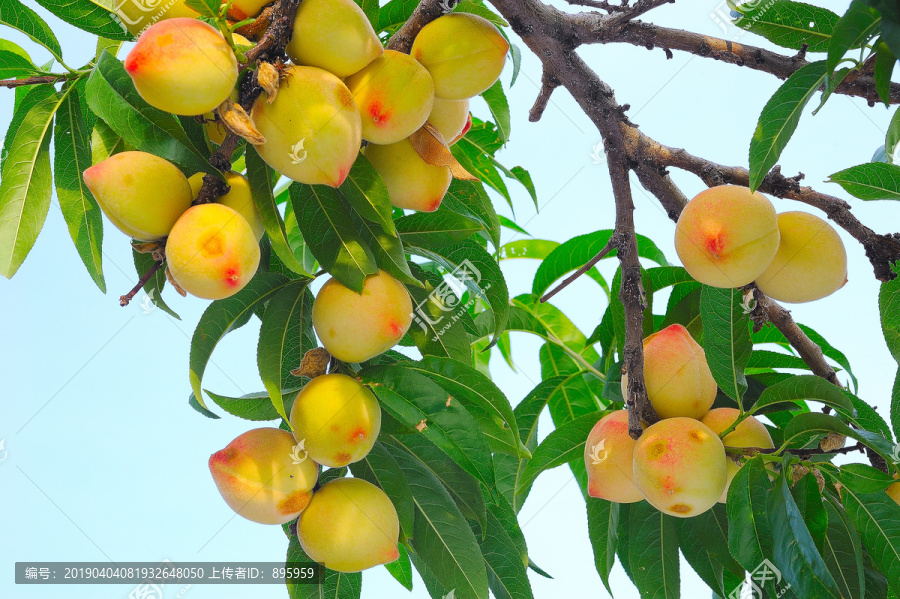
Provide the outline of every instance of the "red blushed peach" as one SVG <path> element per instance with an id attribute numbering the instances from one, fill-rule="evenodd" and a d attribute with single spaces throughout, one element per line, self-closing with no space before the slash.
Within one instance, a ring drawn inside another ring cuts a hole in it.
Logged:
<path id="1" fill-rule="evenodd" d="M 341 572 L 356 572 L 396 560 L 400 556 L 397 545 L 400 530 L 397 512 L 388 496 L 379 488 L 364 480 L 353 478 L 339 478 L 325 485 L 316 492 L 310 504 L 298 520 L 297 535 L 303 549 L 311 559 L 322 564 L 329 569 Z"/>
<path id="2" fill-rule="evenodd" d="M 248 180 L 241 174 L 234 172 L 225 173 L 225 179 L 230 188 L 229 192 L 217 199 L 216 203 L 224 205 L 237 211 L 249 224 L 257 241 L 261 239 L 265 231 L 262 221 L 253 199 Z M 198 196 L 203 184 L 204 174 L 198 173 L 188 179 L 195 200 Z"/>
<path id="3" fill-rule="evenodd" d="M 252 229 L 245 219 L 236 210 L 220 204 L 202 204 L 191 208 L 180 218 L 171 231 L 166 244 L 167 264 L 171 275 L 184 290 L 200 298 L 216 300 L 226 298 L 240 291 L 255 275 L 260 261 L 260 250 Z"/>
<path id="4" fill-rule="evenodd" d="M 634 480 L 648 502 L 664 513 L 683 518 L 696 516 L 712 508 L 722 495 L 727 483 L 726 455 L 723 443 L 715 433 L 699 421 L 689 418 L 679 417 L 660 421 L 646 429 L 636 443 L 634 450 Z"/>
<path id="5" fill-rule="evenodd" d="M 160 110 L 180 115 L 197 116 L 212 111 L 228 98 L 237 82 L 238 70 L 237 60 L 230 46 L 216 29 L 200 20 L 188 18 L 175 18 L 158 22 L 144 32 L 123 63 L 142 99 Z"/>
<path id="6" fill-rule="evenodd" d="M 438 209 L 452 181 L 452 174 L 449 167 L 432 165 L 423 160 L 409 139 L 405 139 L 397 143 L 388 145 L 368 145 L 365 150 L 365 155 L 382 177 L 387 187 L 391 203 L 395 207 L 426 212 L 431 212 Z"/>
<path id="7" fill-rule="evenodd" d="M 680 216 L 676 226 L 675 247 L 680 259 L 691 276 L 701 283 L 720 288 L 738 288 L 751 283 L 766 271 L 777 253 L 780 239 L 778 224 L 774 207 L 766 197 L 758 192 L 751 193 L 747 187 L 724 185 L 704 190 L 689 202 Z"/>
<path id="8" fill-rule="evenodd" d="M 318 466 L 310 459 L 297 463 L 293 456 L 296 443 L 293 436 L 288 432 L 277 428 L 259 428 L 240 435 L 223 449 L 213 454 L 209 460 L 209 468 L 218 489 L 228 505 L 238 514 L 252 521 L 264 524 L 283 524 L 296 518 L 309 505 L 318 476 Z"/>
<path id="9" fill-rule="evenodd" d="M 774 444 L 766 427 L 753 416 L 749 416 L 744 420 L 730 433 L 721 440 L 726 447 L 732 447 L 741 448 L 745 447 L 774 448 Z M 718 435 L 728 429 L 736 420 L 740 412 L 734 408 L 716 408 L 708 412 L 700 421 Z M 727 482 L 725 490 L 719 500 L 720 503 L 725 503 L 728 489 L 732 480 L 741 467 L 732 460 L 727 459 Z"/>
<path id="10" fill-rule="evenodd" d="M 370 390 L 355 379 L 341 374 L 327 374 L 312 379 L 299 393 L 292 407 L 290 419 L 295 438 L 303 443 L 311 458 L 317 462 L 330 467 L 341 467 L 361 460 L 369 453 L 379 434 L 381 423 L 381 411 L 377 400 Z"/>
<path id="11" fill-rule="evenodd" d="M 635 442 L 630 436 L 628 430 L 628 414 L 626 410 L 618 410 L 602 418 L 594 427 L 588 437 L 585 448 L 584 457 L 589 478 L 588 483 L 589 496 L 620 503 L 631 503 L 643 500 L 643 496 L 633 480 L 633 455 Z"/>

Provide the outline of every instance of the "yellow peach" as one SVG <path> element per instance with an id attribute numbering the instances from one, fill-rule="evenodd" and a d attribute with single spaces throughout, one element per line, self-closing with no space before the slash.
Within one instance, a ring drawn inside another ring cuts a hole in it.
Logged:
<path id="1" fill-rule="evenodd" d="M 452 175 L 449 167 L 430 165 L 421 158 L 408 138 L 389 145 L 368 145 L 364 153 L 382 177 L 387 187 L 392 205 L 400 208 L 431 212 L 438 209 L 452 181 Z"/>
<path id="2" fill-rule="evenodd" d="M 249 224 L 238 212 L 224 205 L 211 203 L 193 206 L 178 220 L 169 235 L 166 245 L 166 256 L 169 272 L 178 284 L 186 291 L 200 298 L 216 300 L 226 298 L 240 291 L 255 276 L 260 260 L 259 245 Z"/>
<path id="3" fill-rule="evenodd" d="M 200 14 L 186 5 L 184 0 L 173 0 L 164 3 L 158 2 L 147 2 L 139 0 L 116 0 L 113 5 L 113 11 L 116 16 L 130 33 L 138 35 L 155 23 L 166 19 L 179 18 L 195 18 Z"/>
<path id="4" fill-rule="evenodd" d="M 141 97 L 149 104 L 161 110 L 179 115 L 198 116 L 213 110 L 229 97 L 237 81 L 238 63 L 233 51 L 217 29 L 197 19 L 175 18 L 156 23 L 144 32 L 126 58 L 124 65 Z"/>
<path id="5" fill-rule="evenodd" d="M 635 444 L 633 465 L 635 482 L 649 503 L 664 513 L 683 518 L 696 516 L 712 508 L 723 494 L 727 480 L 726 454 L 723 443 L 715 433 L 702 423 L 691 418 L 678 417 L 661 421 L 647 428 Z"/>
<path id="6" fill-rule="evenodd" d="M 756 284 L 765 294 L 774 299 L 790 303 L 799 303 L 813 301 L 826 297 L 841 288 L 847 281 L 847 257 L 845 248 L 839 235 L 826 221 L 814 215 L 804 212 L 795 211 L 779 214 L 777 218 L 780 235 L 780 244 L 774 259 L 767 269 L 756 280 Z"/>
<path id="7" fill-rule="evenodd" d="M 312 379 L 297 396 L 291 409 L 290 420 L 295 438 L 303 443 L 310 456 L 314 461 L 330 467 L 341 467 L 361 460 L 369 453 L 379 434 L 381 423 L 381 409 L 373 393 L 355 379 L 341 374 L 327 374 Z"/>
<path id="8" fill-rule="evenodd" d="M 484 18 L 469 13 L 453 13 L 438 18 L 425 26 L 417 36 L 412 46 L 411 55 L 426 67 L 434 79 L 436 96 L 444 99 L 455 100 L 470 98 L 484 92 L 497 81 L 503 69 L 509 48 L 509 44 L 496 27 Z"/>
<path id="9" fill-rule="evenodd" d="M 391 144 L 401 141 L 422 127 L 432 110 L 434 99 L 434 84 L 427 70 L 409 55 L 391 50 L 387 50 L 363 69 L 345 80 L 353 95 L 361 117 L 363 138 L 374 144 Z"/>
<path id="10" fill-rule="evenodd" d="M 258 428 L 240 435 L 223 449 L 213 454 L 209 460 L 209 468 L 219 492 L 231 508 L 240 515 L 252 521 L 264 524 L 283 524 L 296 518 L 309 505 L 318 476 L 318 466 L 310 459 L 299 462 L 294 457 L 295 440 L 289 432 L 276 428 Z"/>
<path id="11" fill-rule="evenodd" d="M 889 496 L 900 506 L 900 482 L 894 483 L 888 487 L 886 491 Z M 894 478 L 897 478 L 896 474 Z"/>
<path id="12" fill-rule="evenodd" d="M 230 172 L 225 174 L 226 183 L 230 186 L 230 191 L 215 201 L 216 203 L 226 206 L 235 210 L 246 220 L 252 229 L 257 242 L 262 238 L 265 230 L 251 193 L 249 182 L 243 175 L 235 172 Z M 198 196 L 203 183 L 204 173 L 197 173 L 188 179 L 194 200 Z"/>
<path id="13" fill-rule="evenodd" d="M 699 419 L 711 408 L 717 393 L 717 386 L 709 368 L 703 348 L 693 339 L 688 331 L 681 324 L 674 324 L 649 336 L 644 341 L 644 375 L 648 397 L 653 407 L 661 418 L 686 417 Z M 627 396 L 627 373 L 622 379 L 623 395 Z"/>
<path id="14" fill-rule="evenodd" d="M 272 3 L 272 0 L 234 0 L 228 10 L 228 16 L 237 21 L 242 21 L 257 16 L 267 4 Z M 223 5 L 224 3 L 228 0 L 223 0 Z"/>
<path id="15" fill-rule="evenodd" d="M 310 504 L 298 520 L 297 535 L 303 549 L 310 558 L 330 569 L 341 572 L 356 572 L 396 560 L 399 556 L 398 546 L 399 522 L 396 510 L 387 495 L 378 487 L 364 480 L 353 478 L 339 478 L 325 485 L 316 492 Z"/>
<path id="16" fill-rule="evenodd" d="M 602 418 L 594 427 L 588 437 L 585 447 L 584 457 L 588 475 L 588 491 L 590 496 L 620 503 L 631 503 L 643 500 L 643 496 L 633 481 L 633 455 L 635 442 L 630 436 L 628 430 L 628 414 L 626 410 L 618 410 Z"/>
<path id="17" fill-rule="evenodd" d="M 469 100 L 446 100 L 435 98 L 434 105 L 428 121 L 437 128 L 448 145 L 452 145 L 467 132 L 471 125 L 471 115 L 469 111 Z"/>
<path id="18" fill-rule="evenodd" d="M 82 177 L 110 221 L 125 234 L 140 241 L 152 241 L 167 236 L 178 219 L 191 205 L 191 189 L 186 176 L 173 164 L 148 152 L 126 151 L 114 155 L 85 170 Z"/>
<path id="19" fill-rule="evenodd" d="M 694 279 L 707 285 L 723 288 L 737 288 L 751 283 L 767 269 L 776 255 L 779 243 L 779 233 L 775 209 L 769 200 L 759 192 L 752 193 L 745 187 L 726 185 L 705 189 L 689 202 L 683 211 L 676 226 L 675 248 L 684 266 Z"/>
<path id="20" fill-rule="evenodd" d="M 286 70 L 276 99 L 270 105 L 266 100 L 266 93 L 262 94 L 252 108 L 252 117 L 259 130 L 266 139 L 266 143 L 255 147 L 260 155 L 270 166 L 283 175 L 298 182 L 309 184 L 323 184 L 338 188 L 346 178 L 358 154 L 362 138 L 361 120 L 351 93 L 340 79 L 327 71 L 313 67 L 295 66 Z"/>
<path id="21" fill-rule="evenodd" d="M 732 447 L 741 448 L 745 447 L 774 448 L 774 444 L 766 427 L 758 420 L 752 416 L 748 416 L 730 433 L 721 440 L 726 447 Z M 735 422 L 739 415 L 739 410 L 732 408 L 717 408 L 709 411 L 700 421 L 718 435 L 726 430 Z M 725 490 L 719 500 L 720 503 L 725 503 L 728 489 L 732 480 L 741 467 L 732 460 L 727 459 L 727 481 Z"/>
<path id="22" fill-rule="evenodd" d="M 352 0 L 303 0 L 297 12 L 291 41 L 285 50 L 294 63 L 322 68 L 341 78 L 347 77 L 361 70 L 384 53 L 383 46 L 362 9 Z"/>
<path id="23" fill-rule="evenodd" d="M 312 319 L 315 330 L 325 349 L 338 360 L 355 363 L 366 361 L 388 350 L 401 340 L 411 325 L 412 301 L 404 285 L 385 272 L 380 271 L 366 278 L 361 295 L 333 278 L 327 281 L 320 290 L 313 304 Z"/>

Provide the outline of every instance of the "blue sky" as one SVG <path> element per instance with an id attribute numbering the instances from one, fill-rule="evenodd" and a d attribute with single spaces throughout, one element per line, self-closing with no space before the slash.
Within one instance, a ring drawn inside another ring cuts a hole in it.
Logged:
<path id="1" fill-rule="evenodd" d="M 207 456 L 253 425 L 235 418 L 205 419 L 187 406 L 189 337 L 207 302 L 165 291 L 165 298 L 183 319 L 177 322 L 159 310 L 144 313 L 139 300 L 123 310 L 116 299 L 136 282 L 127 238 L 109 225 L 105 228 L 104 267 L 109 292 L 104 295 L 94 286 L 73 248 L 55 197 L 42 236 L 13 280 L 0 279 L 3 399 L 0 403 L 0 434 L 9 453 L 0 474 L 0 597 L 126 598 L 129 586 L 14 587 L 13 561 L 148 561 L 283 560 L 287 542 L 280 528 L 257 525 L 235 516 L 219 497 L 206 467 Z M 614 45 L 580 49 L 581 54 L 616 91 L 618 101 L 631 104 L 630 116 L 649 136 L 721 163 L 747 166 L 747 146 L 762 107 L 781 82 L 769 75 L 679 53 L 669 61 L 661 50 Z M 559 241 L 613 226 L 614 210 L 606 167 L 591 157 L 601 137 L 564 89 L 557 90 L 541 122 L 529 123 L 526 117 L 538 91 L 540 64 L 519 41 L 525 53 L 521 76 L 509 95 L 514 120 L 511 143 L 498 157 L 506 166 L 523 165 L 534 177 L 541 209 L 537 214 L 524 188 L 511 183 L 517 221 L 535 237 Z M 857 216 L 880 233 L 897 218 L 894 205 L 850 199 L 837 185 L 822 183 L 830 173 L 867 161 L 882 142 L 891 111 L 836 95 L 815 118 L 807 112 L 780 162 L 786 174 L 806 173 L 806 183 L 850 201 Z M 536 598 L 607 596 L 593 566 L 583 501 L 568 469 L 560 468 L 541 475 L 520 518 L 533 560 L 554 576 L 554 580 L 532 577 Z M 859 394 L 886 415 L 896 366 L 885 347 L 877 315 L 877 282 L 859 244 L 843 234 L 849 255 L 849 284 L 820 302 L 790 307 L 797 320 L 816 329 L 847 354 L 861 383 Z M 258 326 L 258 320 L 228 336 L 215 352 L 204 385 L 225 395 L 261 391 L 255 356 Z M 497 354 L 490 363 L 496 381 L 515 405 L 539 380 L 538 340 L 514 332 L 514 373 Z M 724 33 L 710 15 L 722 6 L 717 0 L 702 0 L 664 6 L 650 14 L 655 22 L 711 35 L 737 36 L 734 27 Z M 600 288 L 585 277 L 553 299 L 585 332 L 592 331 L 607 304 Z M 637 231 L 654 239 L 672 262 L 678 263 L 673 244 L 674 225 L 635 181 Z M 84 64 L 94 53 L 91 38 L 54 18 L 32 0 L 23 1 L 51 22 L 70 64 Z M 381 567 L 364 573 L 364 599 L 408 595 Z M 513 296 L 529 290 L 537 262 L 516 259 L 502 264 Z M 194 586 L 183 595 L 191 599 L 244 597 L 247 589 L 237 586 Z M 687 565 L 682 566 L 684 596 L 706 596 L 708 592 Z M 639 596 L 618 565 L 612 577 L 616 599 Z M 672 173 L 689 198 L 704 187 L 692 174 Z M 12 92 L 0 89 L 0 120 L 4 132 L 12 114 Z M 1 35 L 25 46 L 39 63 L 50 57 L 6 29 Z M 282 586 L 255 587 L 253 597 L 286 597 Z M 775 199 L 777 210 L 806 210 L 805 205 Z M 616 264 L 606 260 L 600 270 L 611 279 Z M 746 33 L 740 41 L 765 46 L 765 41 Z M 504 201 L 495 195 L 497 211 L 512 217 Z M 428 597 L 420 579 L 410 597 Z M 827 7 L 842 13 L 846 2 L 822 2 Z M 473 112 L 485 118 L 486 107 L 476 104 Z M 175 597 L 177 588 L 168 588 L 165 597 Z M 543 435 L 552 428 L 545 415 Z M 509 84 L 511 68 L 502 77 Z"/>

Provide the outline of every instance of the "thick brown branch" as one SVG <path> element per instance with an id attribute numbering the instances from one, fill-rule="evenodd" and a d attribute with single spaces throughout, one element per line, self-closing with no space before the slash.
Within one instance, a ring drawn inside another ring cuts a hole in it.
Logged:
<path id="1" fill-rule="evenodd" d="M 817 455 L 842 455 L 858 451 L 866 452 L 867 448 L 861 444 L 855 445 L 827 451 L 819 448 L 803 449 L 795 449 L 787 448 L 783 452 L 796 457 L 802 460 L 806 460 Z M 734 447 L 726 446 L 726 453 L 735 456 L 753 456 L 761 454 L 774 454 L 778 452 L 778 449 L 754 447 Z"/>
<path id="2" fill-rule="evenodd" d="M 548 74 L 546 69 L 542 76 L 542 85 L 538 96 L 529 114 L 529 122 L 538 122 L 541 118 L 548 105 L 554 90 L 560 85 L 558 81 Z"/>
<path id="3" fill-rule="evenodd" d="M 50 75 L 48 76 L 37 76 L 20 79 L 16 79 L 0 80 L 0 87 L 13 88 L 30 85 L 53 84 L 67 77 L 63 75 Z"/>
<path id="4" fill-rule="evenodd" d="M 392 37 L 386 48 L 408 54 L 417 35 L 425 25 L 453 9 L 460 0 L 422 0 L 409 18 L 404 24 Z"/>

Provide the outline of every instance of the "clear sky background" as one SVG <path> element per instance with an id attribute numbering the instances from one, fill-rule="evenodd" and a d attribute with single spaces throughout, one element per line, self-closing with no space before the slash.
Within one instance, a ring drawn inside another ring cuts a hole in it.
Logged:
<path id="1" fill-rule="evenodd" d="M 73 247 L 55 197 L 38 243 L 12 281 L 0 278 L 0 381 L 0 436 L 9 455 L 0 466 L 0 597 L 125 598 L 131 586 L 14 586 L 12 565 L 17 561 L 150 561 L 283 560 L 288 542 L 280 528 L 258 525 L 235 516 L 218 495 L 207 468 L 207 457 L 254 424 L 227 416 L 210 421 L 187 406 L 189 339 L 207 301 L 179 297 L 168 287 L 163 296 L 183 319 L 175 320 L 159 310 L 144 314 L 140 299 L 120 309 L 117 299 L 137 282 L 127 238 L 107 223 L 103 249 L 108 294 L 103 295 L 93 284 Z M 762 107 L 781 82 L 769 75 L 677 52 L 671 61 L 662 52 L 622 44 L 582 48 L 579 53 L 616 91 L 618 102 L 631 104 L 630 116 L 651 137 L 725 164 L 746 166 L 748 144 Z M 519 41 L 525 55 L 520 78 L 509 94 L 513 118 L 512 141 L 497 157 L 507 166 L 522 165 L 532 173 L 539 195 L 539 213 L 522 187 L 511 182 L 517 221 L 535 237 L 558 241 L 613 226 L 614 210 L 606 166 L 591 157 L 601 137 L 564 89 L 557 90 L 541 122 L 529 123 L 526 117 L 539 88 L 540 64 Z M 807 111 L 781 162 L 787 175 L 804 171 L 807 183 L 850 201 L 857 217 L 880 233 L 897 229 L 896 205 L 853 200 L 836 185 L 823 183 L 830 173 L 867 161 L 882 142 L 891 111 L 836 95 L 815 118 Z M 595 570 L 587 532 L 584 502 L 568 469 L 563 467 L 541 475 L 520 515 L 532 559 L 556 579 L 531 576 L 536 598 L 608 596 Z M 878 284 L 859 244 L 843 233 L 849 256 L 849 284 L 820 302 L 791 307 L 796 320 L 816 329 L 847 354 L 860 380 L 860 395 L 887 416 L 896 367 L 882 339 L 877 310 Z M 257 319 L 225 339 L 215 352 L 203 385 L 225 395 L 263 390 L 256 368 Z M 513 333 L 515 372 L 496 354 L 490 363 L 495 380 L 515 405 L 540 380 L 539 341 L 522 333 Z M 715 0 L 693 0 L 667 5 L 650 13 L 653 22 L 731 38 L 741 33 L 735 27 L 723 32 L 710 15 L 726 5 Z M 588 335 L 607 306 L 601 289 L 584 277 L 553 300 Z M 633 182 L 638 232 L 652 237 L 675 264 L 674 227 L 659 205 Z M 84 64 L 94 53 L 93 39 L 55 18 L 31 0 L 24 0 L 52 24 L 70 64 Z M 183 595 L 189 598 L 285 598 L 283 586 L 253 587 L 196 585 Z M 364 573 L 363 598 L 428 597 L 420 579 L 410 595 L 380 567 Z M 512 295 L 528 292 L 538 262 L 517 259 L 502 264 Z M 682 583 L 685 597 L 708 596 L 709 592 L 684 562 Z M 612 577 L 616 599 L 639 596 L 618 565 Z M 0 90 L 0 130 L 5 131 L 12 116 L 12 91 Z M 39 64 L 50 57 L 10 30 L 3 29 L 0 36 L 24 45 Z M 705 187 L 695 176 L 672 173 L 689 198 Z M 806 205 L 775 199 L 777 210 L 806 210 Z M 610 281 L 616 264 L 606 260 L 600 269 Z M 846 1 L 819 2 L 842 14 Z M 740 41 L 766 46 L 766 41 L 746 33 Z M 494 196 L 498 212 L 512 216 L 503 199 Z M 553 428 L 545 413 L 542 436 Z M 484 105 L 473 104 L 476 115 L 487 115 Z M 175 597 L 178 588 L 169 587 L 165 597 Z M 511 67 L 502 76 L 508 86 Z"/>

